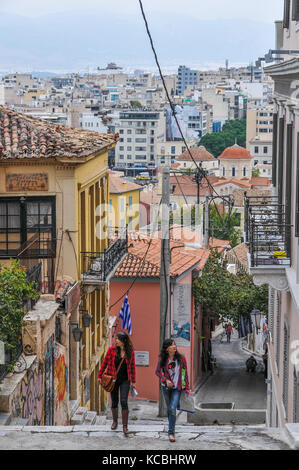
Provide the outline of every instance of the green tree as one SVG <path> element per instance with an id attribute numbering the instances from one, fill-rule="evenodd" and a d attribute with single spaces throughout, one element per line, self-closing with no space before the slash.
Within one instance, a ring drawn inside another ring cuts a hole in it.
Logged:
<path id="1" fill-rule="evenodd" d="M 133 100 L 131 101 L 130 102 L 130 106 L 134 108 L 142 108 L 142 104 L 138 101 Z"/>
<path id="2" fill-rule="evenodd" d="M 252 171 L 252 177 L 259 177 L 260 175 L 260 170 L 256 168 L 253 168 Z"/>
<path id="3" fill-rule="evenodd" d="M 222 128 L 222 132 L 208 134 L 204 135 L 200 140 L 198 145 L 202 145 L 211 153 L 217 158 L 227 147 L 233 146 L 237 141 L 237 144 L 243 147 L 246 147 L 246 120 L 232 120 L 225 123 Z"/>
<path id="4" fill-rule="evenodd" d="M 10 266 L 0 264 L 0 339 L 4 342 L 6 351 L 11 353 L 12 357 L 16 354 L 17 348 L 20 342 L 22 328 L 25 324 L 23 321 L 24 314 L 23 305 L 25 299 L 36 299 L 38 295 L 34 283 L 28 283 L 26 279 L 26 272 L 20 265 L 19 261 L 11 260 Z"/>
<path id="5" fill-rule="evenodd" d="M 209 258 L 203 270 L 201 277 L 197 278 L 193 281 L 193 294 L 196 305 L 202 305 L 204 315 L 211 315 L 216 317 L 219 323 L 223 323 L 229 314 L 233 324 L 237 328 L 239 325 L 240 316 L 249 317 L 251 311 L 255 308 L 259 309 L 264 315 L 268 316 L 268 286 L 264 285 L 260 287 L 254 285 L 252 276 L 245 272 L 240 272 L 235 275 L 227 271 L 227 264 L 220 253 L 215 249 L 211 249 Z"/>

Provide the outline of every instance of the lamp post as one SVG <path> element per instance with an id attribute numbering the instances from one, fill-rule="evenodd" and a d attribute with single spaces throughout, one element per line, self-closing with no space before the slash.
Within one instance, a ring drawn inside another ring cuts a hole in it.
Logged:
<path id="1" fill-rule="evenodd" d="M 254 308 L 250 314 L 251 315 L 252 323 L 255 325 L 257 334 L 260 327 L 260 325 L 262 314 L 259 310 Z"/>
<path id="2" fill-rule="evenodd" d="M 79 328 L 79 326 L 77 322 L 70 322 L 70 325 L 76 325 L 76 327 L 72 329 L 73 337 L 75 342 L 80 342 L 82 338 L 83 333 L 83 329 L 81 328 Z"/>

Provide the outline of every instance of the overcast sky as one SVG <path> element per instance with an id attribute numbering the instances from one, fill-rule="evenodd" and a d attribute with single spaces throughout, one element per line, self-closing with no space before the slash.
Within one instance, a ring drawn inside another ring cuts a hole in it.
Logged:
<path id="1" fill-rule="evenodd" d="M 204 0 L 143 0 L 143 5 L 149 15 L 151 11 L 161 11 L 164 15 L 168 11 L 187 14 L 202 19 L 226 19 L 241 18 L 264 21 L 269 23 L 282 18 L 283 10 L 283 0 Z M 38 16 L 43 14 L 74 10 L 81 10 L 94 9 L 110 14 L 113 20 L 113 12 L 124 13 L 135 13 L 139 12 L 139 4 L 138 0 L 83 0 L 43 0 L 0 0 L 0 11 L 15 13 L 26 16 Z"/>

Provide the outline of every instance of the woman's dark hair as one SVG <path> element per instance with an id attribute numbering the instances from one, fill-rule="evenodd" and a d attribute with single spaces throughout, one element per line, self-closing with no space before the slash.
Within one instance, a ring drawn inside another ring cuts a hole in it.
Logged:
<path id="1" fill-rule="evenodd" d="M 117 338 L 124 344 L 124 348 L 125 352 L 126 355 L 129 360 L 131 359 L 133 348 L 134 350 L 133 345 L 129 337 L 126 333 L 122 332 L 121 332 L 117 334 Z M 121 353 L 120 347 L 117 347 L 117 356 L 120 357 L 120 353 Z"/>
<path id="2" fill-rule="evenodd" d="M 169 356 L 168 352 L 167 351 L 168 347 L 172 345 L 174 342 L 174 340 L 170 338 L 171 339 L 168 339 L 164 340 L 160 354 L 159 359 L 160 357 L 160 364 L 161 368 L 164 368 L 166 365 L 167 360 Z M 183 357 L 177 350 L 174 356 L 174 360 L 177 360 L 181 365 Z"/>

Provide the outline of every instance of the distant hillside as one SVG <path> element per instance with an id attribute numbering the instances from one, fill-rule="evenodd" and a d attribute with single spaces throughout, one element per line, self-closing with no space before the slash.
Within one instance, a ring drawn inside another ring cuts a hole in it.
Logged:
<path id="1" fill-rule="evenodd" d="M 104 66 L 112 60 L 122 66 L 136 65 L 153 66 L 154 61 L 141 17 L 121 16 L 113 11 L 110 17 L 96 12 L 82 12 L 53 14 L 31 19 L 15 15 L 5 14 L 0 15 L 0 69 L 62 70 L 81 70 L 89 66 Z M 274 25 L 257 21 L 236 20 L 214 21 L 199 21 L 190 17 L 171 14 L 167 17 L 149 13 L 148 18 L 154 40 L 162 65 L 193 64 L 191 63 L 204 64 L 208 62 L 223 63 L 227 57 L 232 62 L 249 62 L 264 54 L 270 48 L 274 46 Z"/>

